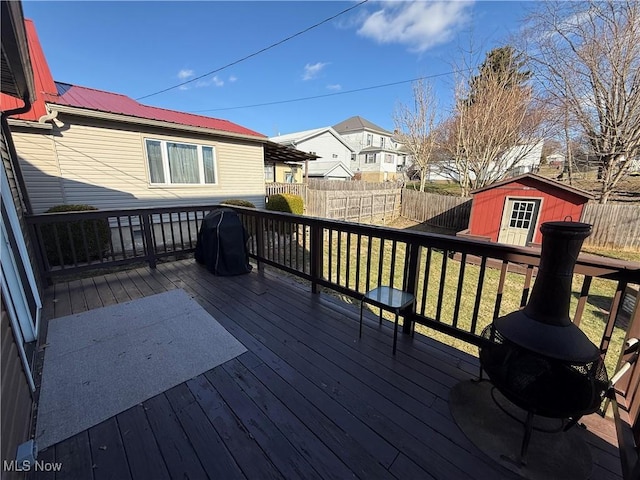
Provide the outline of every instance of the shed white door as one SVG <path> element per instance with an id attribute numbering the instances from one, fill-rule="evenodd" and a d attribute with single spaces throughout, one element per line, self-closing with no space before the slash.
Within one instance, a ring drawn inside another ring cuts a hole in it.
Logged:
<path id="1" fill-rule="evenodd" d="M 502 243 L 524 246 L 533 239 L 537 222 L 537 220 L 541 199 L 533 199 L 507 198 L 504 210 L 498 241 Z"/>

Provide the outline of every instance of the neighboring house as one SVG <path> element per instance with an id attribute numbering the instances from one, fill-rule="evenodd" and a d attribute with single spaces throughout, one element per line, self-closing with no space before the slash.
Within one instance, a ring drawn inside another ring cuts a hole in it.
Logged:
<path id="1" fill-rule="evenodd" d="M 469 228 L 457 235 L 484 239 L 496 242 L 518 245 L 537 244 L 543 242 L 538 226 L 545 222 L 567 220 L 580 221 L 584 205 L 593 196 L 583 191 L 537 175 L 529 173 L 496 183 L 472 192 L 473 198 L 469 224 Z"/>
<path id="2" fill-rule="evenodd" d="M 564 166 L 565 161 L 565 157 L 563 154 L 559 153 L 553 153 L 551 154 L 546 156 L 546 161 L 549 166 L 559 168 L 557 169 L 562 169 Z"/>
<path id="3" fill-rule="evenodd" d="M 87 203 L 102 209 L 152 206 L 210 204 L 231 198 L 247 200 L 263 207 L 265 195 L 264 167 L 268 151 L 286 150 L 289 159 L 304 160 L 309 157 L 301 153 L 291 154 L 290 150 L 270 143 L 264 135 L 228 121 L 143 105 L 124 95 L 53 81 L 32 21 L 26 21 L 26 29 L 35 73 L 37 97 L 31 112 L 14 117 L 10 124 L 35 213 L 44 212 L 53 205 Z M 2 98 L 3 104 L 11 102 L 11 98 Z"/>
<path id="4" fill-rule="evenodd" d="M 350 180 L 354 175 L 341 161 L 316 161 L 309 164 L 308 177 L 313 178 L 329 180 Z"/>
<path id="5" fill-rule="evenodd" d="M 342 162 L 348 171 L 351 157 L 355 152 L 353 148 L 331 127 L 324 127 L 315 129 L 297 132 L 271 137 L 269 140 L 278 144 L 295 148 L 301 151 L 317 156 L 319 161 L 328 162 Z M 270 181 L 298 182 L 302 181 L 302 170 L 301 165 L 282 165 L 280 169 L 278 164 L 274 164 L 273 176 L 265 163 L 265 179 L 273 178 L 275 179 Z M 293 170 L 297 167 L 297 176 L 294 175 Z M 282 170 L 283 174 L 279 174 L 279 170 Z"/>
<path id="6" fill-rule="evenodd" d="M 333 126 L 334 130 L 350 145 L 355 152 L 351 157 L 350 168 L 361 180 L 376 182 L 391 180 L 395 180 L 398 175 L 398 171 L 406 162 L 407 152 L 399 150 L 400 146 L 394 138 L 394 134 L 359 116 L 354 116 Z"/>
<path id="7" fill-rule="evenodd" d="M 0 396 L 2 408 L 0 460 L 3 466 L 2 478 L 8 480 L 14 478 L 23 478 L 23 473 L 6 471 L 4 466 L 16 458 L 17 447 L 29 439 L 31 429 L 34 385 L 34 346 L 39 334 L 41 303 L 38 283 L 31 261 L 33 257 L 23 215 L 29 212 L 29 201 L 21 186 L 21 175 L 6 116 L 29 111 L 35 95 L 34 79 L 28 49 L 21 3 L 2 1 L 1 6 L 1 90 L 3 97 L 13 99 L 10 103 L 1 102 L 0 172 L 1 180 L 0 264 L 1 308 L 0 335 L 1 339 L 0 362 L 2 366 Z"/>
<path id="8" fill-rule="evenodd" d="M 497 161 L 489 162 L 487 169 L 490 178 L 499 180 L 508 177 L 513 177 L 529 173 L 534 173 L 538 172 L 542 155 L 543 141 L 534 144 L 518 145 L 507 150 L 499 156 Z M 427 180 L 432 181 L 458 181 L 459 177 L 458 171 L 453 160 L 444 160 L 428 166 Z M 474 173 L 470 171 L 470 178 L 475 178 Z"/>

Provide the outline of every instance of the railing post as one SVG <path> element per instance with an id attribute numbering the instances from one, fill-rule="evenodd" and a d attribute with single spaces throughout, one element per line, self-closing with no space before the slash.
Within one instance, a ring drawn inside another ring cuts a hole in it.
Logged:
<path id="1" fill-rule="evenodd" d="M 254 217 L 256 220 L 255 234 L 256 238 L 257 260 L 257 266 L 259 271 L 263 271 L 263 262 L 261 261 L 264 257 L 264 218 L 261 216 Z"/>
<path id="2" fill-rule="evenodd" d="M 152 214 L 144 213 L 141 215 L 143 231 L 143 235 L 145 243 L 146 254 L 146 258 L 150 268 L 155 270 L 157 263 L 156 254 L 153 239 L 151 228 L 152 228 L 152 223 L 151 218 Z"/>
<path id="3" fill-rule="evenodd" d="M 319 293 L 319 287 L 318 280 L 322 278 L 323 272 L 323 227 L 315 223 L 310 226 L 311 231 L 310 232 L 311 236 L 310 241 L 310 257 L 311 263 L 310 268 L 312 279 L 312 293 Z"/>
<path id="4" fill-rule="evenodd" d="M 46 259 L 46 252 L 44 248 L 44 243 L 40 234 L 40 230 L 36 223 L 29 223 L 29 228 L 31 235 L 31 241 L 36 260 L 37 267 L 39 271 L 40 279 L 49 286 L 54 284 L 49 273 L 50 268 Z"/>
<path id="5" fill-rule="evenodd" d="M 417 298 L 416 294 L 418 281 L 418 270 L 419 256 L 421 248 L 419 245 L 413 244 L 408 244 L 408 249 L 409 261 L 407 267 L 407 272 L 405 272 L 403 290 L 414 295 Z M 403 333 L 407 334 L 411 333 L 411 321 L 406 321 L 407 316 L 404 316 L 405 320 L 403 324 Z M 417 308 L 417 304 L 414 304 L 414 308 Z"/>

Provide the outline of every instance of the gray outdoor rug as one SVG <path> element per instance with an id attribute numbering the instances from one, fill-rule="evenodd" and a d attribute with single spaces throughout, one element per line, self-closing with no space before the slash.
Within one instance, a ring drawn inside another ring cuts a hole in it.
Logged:
<path id="1" fill-rule="evenodd" d="M 160 393 L 213 368 L 245 352 L 246 348 L 239 342 L 183 290 L 178 289 L 157 295 L 52 320 L 49 324 L 41 390 L 38 411 L 36 436 L 39 448 L 44 448 L 68 438 Z"/>

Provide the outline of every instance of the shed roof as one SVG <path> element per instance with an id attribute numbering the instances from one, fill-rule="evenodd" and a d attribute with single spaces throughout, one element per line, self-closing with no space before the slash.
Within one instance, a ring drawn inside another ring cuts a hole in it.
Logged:
<path id="1" fill-rule="evenodd" d="M 471 192 L 472 195 L 502 186 L 511 183 L 517 182 L 524 179 L 529 179 L 535 182 L 537 182 L 570 192 L 576 195 L 581 196 L 587 199 L 593 199 L 594 196 L 585 191 L 556 181 L 542 176 L 530 173 L 526 173 L 518 176 L 509 178 L 478 189 Z"/>

